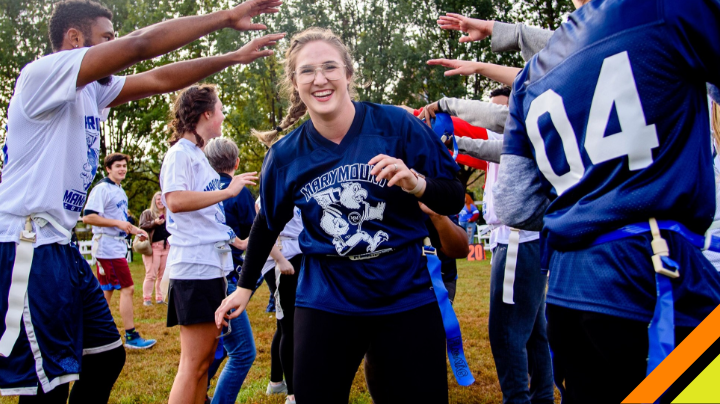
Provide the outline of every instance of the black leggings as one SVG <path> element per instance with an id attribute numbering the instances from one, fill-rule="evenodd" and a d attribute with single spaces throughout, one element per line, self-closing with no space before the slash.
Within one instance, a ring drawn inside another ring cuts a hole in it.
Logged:
<path id="1" fill-rule="evenodd" d="M 445 347 L 445 333 L 438 305 L 434 302 L 402 313 L 374 316 L 346 316 L 308 308 L 298 307 L 295 312 L 295 357 L 294 376 L 296 400 L 298 404 L 339 404 L 348 402 L 351 386 L 360 363 L 367 355 L 367 365 L 371 370 L 368 374 L 368 388 L 375 404 L 429 403 L 438 404 L 448 404 L 448 389 Z"/>
<path id="2" fill-rule="evenodd" d="M 547 304 L 548 337 L 553 356 L 553 371 L 556 385 L 564 385 L 563 404 L 591 404 L 620 403 L 645 379 L 648 349 L 648 323 L 604 314 L 574 310 L 554 305 Z M 689 334 L 693 328 L 675 326 L 676 346 Z M 660 403 L 669 403 L 668 397 L 662 396 Z"/>
<path id="3" fill-rule="evenodd" d="M 48 393 L 42 392 L 42 387 L 38 387 L 38 394 L 34 396 L 20 396 L 18 404 L 104 404 L 108 402 L 111 390 L 124 365 L 126 356 L 124 347 L 120 346 L 112 350 L 96 354 L 85 355 L 82 359 L 82 370 L 70 393 L 68 402 L 69 383 L 65 383 L 58 386 Z"/>
<path id="4" fill-rule="evenodd" d="M 280 304 L 282 308 L 284 316 L 282 320 L 277 320 L 277 328 L 272 342 L 271 351 L 271 382 L 281 382 L 284 374 L 288 390 L 288 394 L 294 394 L 293 372 L 294 360 L 293 362 L 295 301 L 298 278 L 302 262 L 302 254 L 292 258 L 290 262 L 295 271 L 294 275 L 281 275 L 279 292 L 280 298 Z M 269 272 L 275 272 L 273 267 Z"/>

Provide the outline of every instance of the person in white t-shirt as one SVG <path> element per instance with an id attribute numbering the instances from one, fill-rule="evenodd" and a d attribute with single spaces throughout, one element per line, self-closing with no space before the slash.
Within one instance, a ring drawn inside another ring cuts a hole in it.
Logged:
<path id="1" fill-rule="evenodd" d="M 219 332 L 214 323 L 215 310 L 226 296 L 226 276 L 234 269 L 230 245 L 242 250 L 246 250 L 246 243 L 238 239 L 232 229 L 226 225 L 223 201 L 237 195 L 244 186 L 257 179 L 254 172 L 235 176 L 226 188 L 221 189 L 219 175 L 210 165 L 202 149 L 207 141 L 221 135 L 224 116 L 215 86 L 204 84 L 189 87 L 178 94 L 172 109 L 173 136 L 170 142 L 171 146 L 164 158 L 160 174 L 162 196 L 167 212 L 167 230 L 171 235 L 168 241 L 171 245 L 165 270 L 169 272 L 168 312 L 167 327 L 180 325 L 181 354 L 178 371 L 169 398 L 169 403 L 189 402 L 202 403 L 205 398 L 208 369 L 214 358 Z"/>
<path id="2" fill-rule="evenodd" d="M 128 198 L 120 184 L 126 175 L 129 156 L 119 153 L 111 153 L 104 159 L 104 165 L 108 175 L 95 186 L 90 193 L 84 210 L 83 223 L 93 225 L 93 247 L 92 252 L 97 261 L 97 274 L 100 286 L 109 306 L 114 290 L 120 290 L 119 309 L 125 331 L 126 347 L 132 349 L 148 349 L 156 343 L 154 339 L 144 340 L 135 329 L 132 302 L 134 284 L 127 261 L 127 234 L 133 234 L 147 238 L 146 232 L 128 222 Z"/>
<path id="3" fill-rule="evenodd" d="M 139 30 L 116 40 L 110 10 L 92 1 L 67 0 L 54 3 L 48 26 L 53 52 L 25 66 L 18 77 L 8 110 L 8 129 L 4 153 L 6 158 L 0 190 L 0 348 L 0 395 L 22 395 L 20 402 L 67 403 L 69 390 L 68 383 L 76 380 L 69 403 L 106 402 L 125 361 L 125 350 L 97 280 L 78 250 L 69 245 L 71 231 L 76 224 L 97 170 L 102 121 L 107 117 L 107 108 L 154 95 L 178 90 L 232 65 L 249 62 L 273 53 L 260 48 L 276 43 L 284 34 L 269 35 L 255 39 L 238 50 L 227 54 L 175 63 L 126 77 L 112 75 L 139 62 L 168 53 L 219 29 L 252 30 L 265 29 L 265 25 L 252 23 L 252 18 L 261 14 L 277 12 L 281 0 L 250 0 L 231 9 L 165 21 Z"/>

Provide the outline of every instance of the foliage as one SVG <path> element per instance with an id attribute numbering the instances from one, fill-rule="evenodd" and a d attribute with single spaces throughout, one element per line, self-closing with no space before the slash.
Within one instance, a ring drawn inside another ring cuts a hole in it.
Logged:
<path id="1" fill-rule="evenodd" d="M 460 33 L 437 29 L 436 19 L 443 12 L 455 12 L 477 18 L 512 22 L 522 21 L 548 28 L 556 28 L 572 7 L 570 0 L 433 0 L 425 2 L 412 2 L 408 0 L 287 0 L 278 14 L 261 18 L 268 26 L 268 32 L 286 32 L 288 37 L 310 26 L 328 27 L 340 35 L 353 54 L 361 84 L 359 100 L 420 107 L 444 96 L 481 99 L 499 85 L 481 77 L 444 77 L 442 68 L 428 67 L 424 61 L 433 58 L 456 58 L 516 66 L 523 66 L 518 53 L 493 54 L 488 39 L 477 43 L 459 44 Z M 289 41 L 285 40 L 279 45 L 275 56 L 248 65 L 229 68 L 205 80 L 219 85 L 226 114 L 224 134 L 238 143 L 241 151 L 240 171 L 259 171 L 266 149 L 250 135 L 250 128 L 267 129 L 278 125 L 287 108 L 287 102 L 279 96 L 277 85 L 282 74 L 281 57 Z M 111 152 L 119 151 L 133 156 L 132 166 L 124 185 L 130 201 L 130 209 L 137 217 L 148 205 L 152 194 L 159 189 L 158 176 L 167 147 L 170 95 L 160 95 L 113 108 L 102 130 L 100 158 Z M 52 6 L 51 0 L 0 0 L 0 144 L 4 141 L 7 106 L 17 77 L 24 65 L 51 51 L 47 35 L 47 22 Z M 175 1 L 155 0 L 102 0 L 114 12 L 114 24 L 120 36 L 154 23 L 179 16 L 200 14 L 229 7 L 235 3 L 228 0 Z M 139 73 L 168 63 L 233 51 L 258 34 L 224 29 L 161 57 L 140 63 L 119 74 L 124 75 Z M 483 181 L 472 169 L 464 168 L 461 177 L 466 184 L 476 186 Z"/>

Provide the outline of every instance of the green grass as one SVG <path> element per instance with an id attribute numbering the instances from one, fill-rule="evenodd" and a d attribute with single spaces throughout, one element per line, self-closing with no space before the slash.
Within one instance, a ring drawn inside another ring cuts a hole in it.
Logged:
<path id="1" fill-rule="evenodd" d="M 139 256 L 130 266 L 135 284 L 134 304 L 136 327 L 145 338 L 158 339 L 156 346 L 146 351 L 128 350 L 126 364 L 112 392 L 110 403 L 128 404 L 133 403 L 151 404 L 156 403 L 166 403 L 178 365 L 180 351 L 179 327 L 167 328 L 165 324 L 167 305 L 143 306 L 141 289 L 144 276 L 142 261 Z M 466 357 L 477 382 L 471 386 L 463 388 L 457 384 L 448 365 L 449 394 L 450 403 L 474 404 L 503 402 L 488 339 L 487 324 L 489 305 L 489 293 L 490 271 L 489 261 L 471 262 L 458 260 L 459 277 L 455 302 L 455 309 L 462 328 Z M 250 302 L 248 310 L 257 346 L 257 358 L 245 381 L 237 400 L 238 403 L 284 404 L 284 397 L 278 396 L 269 397 L 264 394 L 270 372 L 270 343 L 275 330 L 274 313 L 265 313 L 269 293 L 266 286 L 262 286 Z M 369 404 L 373 402 L 366 390 L 363 369 L 359 369 L 353 384 L 350 400 L 351 404 Z M 118 312 L 117 302 L 118 296 L 113 296 L 112 312 L 119 330 L 123 330 L 123 324 Z M 0 397 L 0 404 L 17 403 L 17 398 Z"/>

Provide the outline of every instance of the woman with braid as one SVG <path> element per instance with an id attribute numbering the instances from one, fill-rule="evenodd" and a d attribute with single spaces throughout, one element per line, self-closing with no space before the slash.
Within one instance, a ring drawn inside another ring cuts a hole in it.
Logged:
<path id="1" fill-rule="evenodd" d="M 170 403 L 187 402 L 202 403 L 205 398 L 208 368 L 213 359 L 217 344 L 218 330 L 213 325 L 213 312 L 226 295 L 226 276 L 234 269 L 229 244 L 244 250 L 244 245 L 226 223 L 222 201 L 235 196 L 248 184 L 257 179 L 254 173 L 245 173 L 234 177 L 227 187 L 220 189 L 220 177 L 210 165 L 203 151 L 206 142 L 221 135 L 224 116 L 215 85 L 194 85 L 179 93 L 171 111 L 173 134 L 169 149 L 163 161 L 160 176 L 163 202 L 167 212 L 167 231 L 171 234 L 169 242 L 172 246 L 167 259 L 166 269 L 169 273 L 168 311 L 167 327 L 180 325 L 181 353 L 179 367 L 170 395 Z"/>
<path id="2" fill-rule="evenodd" d="M 421 402 L 448 403 L 448 389 L 445 355 L 445 332 L 421 245 L 427 233 L 418 199 L 440 215 L 454 214 L 462 208 L 464 191 L 456 175 L 459 169 L 433 130 L 398 107 L 354 101 L 354 65 L 346 46 L 330 30 L 311 28 L 294 36 L 286 53 L 284 87 L 292 107 L 277 129 L 255 135 L 271 145 L 281 132 L 309 113 L 310 119 L 272 146 L 264 160 L 260 192 L 263 206 L 253 225 L 237 291 L 224 300 L 216 312 L 217 327 L 238 316 L 245 308 L 265 261 L 283 228 L 292 218 L 295 205 L 300 209 L 304 228 L 298 239 L 304 258 L 299 276 L 296 296 L 293 385 L 297 404 L 347 403 L 352 381 L 365 354 L 375 370 L 376 379 L 369 388 L 375 403 Z"/>

